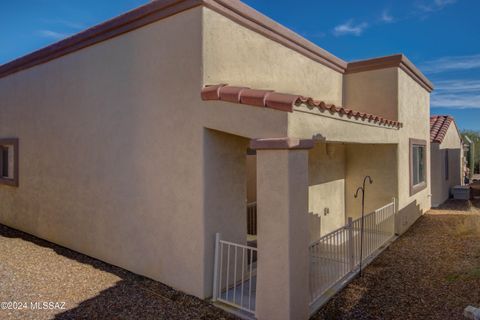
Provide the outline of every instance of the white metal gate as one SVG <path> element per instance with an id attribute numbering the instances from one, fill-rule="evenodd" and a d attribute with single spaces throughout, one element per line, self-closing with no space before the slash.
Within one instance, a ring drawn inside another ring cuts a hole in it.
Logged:
<path id="1" fill-rule="evenodd" d="M 311 306 L 315 304 L 320 300 L 325 300 L 326 292 L 351 274 L 357 271 L 360 260 L 364 261 L 368 259 L 373 255 L 388 241 L 395 235 L 395 201 L 394 201 L 364 216 L 364 232 L 362 258 L 360 258 L 361 228 L 361 218 L 354 220 L 350 218 L 348 224 L 322 237 L 309 245 L 310 266 L 310 274 L 309 285 L 311 302 Z M 329 292 L 329 298 L 333 292 Z"/>
<path id="2" fill-rule="evenodd" d="M 220 233 L 216 233 L 213 290 L 213 296 L 212 300 L 221 302 L 252 314 L 256 313 L 255 312 L 256 282 L 256 274 L 257 248 L 222 240 Z"/>

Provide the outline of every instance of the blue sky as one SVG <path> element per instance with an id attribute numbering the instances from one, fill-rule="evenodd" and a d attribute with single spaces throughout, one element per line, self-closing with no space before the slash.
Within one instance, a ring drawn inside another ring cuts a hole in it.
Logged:
<path id="1" fill-rule="evenodd" d="M 248 4 L 339 57 L 348 61 L 404 52 L 434 83 L 436 87 L 431 100 L 432 114 L 452 114 L 462 129 L 480 130 L 480 20 L 478 16 L 480 1 L 476 0 L 361 0 L 332 1 L 328 0 L 243 0 Z M 34 0 L 8 1 L 4 0 L 0 5 L 0 64 L 7 62 L 148 2 L 144 0 Z"/>

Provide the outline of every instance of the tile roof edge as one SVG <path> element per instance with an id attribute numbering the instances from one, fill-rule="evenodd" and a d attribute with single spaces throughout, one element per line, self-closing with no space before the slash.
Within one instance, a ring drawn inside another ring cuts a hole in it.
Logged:
<path id="1" fill-rule="evenodd" d="M 459 136 L 461 141 L 463 141 L 463 138 L 454 117 L 450 115 L 430 115 L 430 143 L 437 143 L 441 144 L 445 138 L 447 132 L 451 124 L 453 123 L 457 132 L 458 136 Z M 435 126 L 438 118 L 442 118 L 443 122 L 437 127 Z M 432 125 L 432 120 L 436 121 Z M 433 133 L 433 138 L 432 136 Z"/>
<path id="2" fill-rule="evenodd" d="M 278 92 L 270 90 L 261 90 L 238 86 L 230 86 L 223 83 L 218 85 L 210 85 L 204 86 L 201 90 L 201 98 L 205 101 L 212 100 L 219 101 L 223 101 L 253 106 L 269 108 L 289 112 L 293 112 L 295 107 L 304 104 L 318 109 L 322 111 L 326 110 L 330 112 L 355 118 L 356 120 L 367 121 L 390 127 L 401 128 L 403 124 L 397 121 L 384 118 L 380 116 L 354 110 L 340 106 L 336 106 L 332 104 L 326 104 L 324 101 L 316 100 L 310 97 L 305 97 L 298 95 Z"/>

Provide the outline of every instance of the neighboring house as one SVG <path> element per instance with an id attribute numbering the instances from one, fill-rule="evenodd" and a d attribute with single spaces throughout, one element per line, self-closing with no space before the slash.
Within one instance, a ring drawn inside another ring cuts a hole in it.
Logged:
<path id="1" fill-rule="evenodd" d="M 438 206 L 448 199 L 451 194 L 451 189 L 455 186 L 463 184 L 464 180 L 463 146 L 462 137 L 454 120 L 453 117 L 445 115 L 435 115 L 430 117 L 430 131 L 431 153 L 431 178 L 432 206 Z"/>
<path id="2" fill-rule="evenodd" d="M 309 313 L 309 244 L 312 239 L 344 225 L 349 217 L 360 217 L 360 201 L 352 196 L 367 174 L 375 181 L 366 188 L 366 213 L 397 199 L 397 233 L 402 233 L 431 206 L 429 104 L 432 84 L 403 54 L 347 63 L 238 1 L 216 0 L 162 0 L 153 2 L 0 67 L 0 134 L 3 156 L 0 192 L 0 222 L 91 256 L 157 280 L 201 298 L 212 297 L 215 234 L 220 231 L 223 239 L 242 244 L 247 243 L 246 199 L 256 200 L 258 213 L 255 313 L 258 319 L 306 319 Z M 247 170 L 247 148 L 251 156 L 249 163 L 255 163 L 255 174 Z M 256 178 L 256 190 L 247 190 L 246 181 Z"/>

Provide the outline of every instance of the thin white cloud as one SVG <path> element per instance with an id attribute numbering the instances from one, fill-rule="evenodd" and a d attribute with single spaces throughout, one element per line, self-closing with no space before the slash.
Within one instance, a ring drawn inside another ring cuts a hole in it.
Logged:
<path id="1" fill-rule="evenodd" d="M 434 0 L 432 1 L 424 1 L 417 3 L 416 7 L 421 11 L 425 13 L 428 13 L 437 11 L 441 10 L 447 6 L 453 4 L 457 2 L 457 0 Z"/>
<path id="2" fill-rule="evenodd" d="M 62 19 L 41 19 L 41 22 L 51 25 L 70 28 L 71 29 L 78 30 L 86 28 L 85 24 L 73 21 Z"/>
<path id="3" fill-rule="evenodd" d="M 435 5 L 438 7 L 443 7 L 447 5 L 452 4 L 458 1 L 456 0 L 434 0 Z"/>
<path id="4" fill-rule="evenodd" d="M 353 20 L 350 20 L 345 23 L 339 25 L 334 28 L 333 33 L 335 36 L 350 35 L 360 36 L 363 32 L 368 26 L 367 22 L 363 22 L 358 24 L 354 24 Z"/>
<path id="5" fill-rule="evenodd" d="M 394 17 L 387 11 L 389 10 L 384 10 L 381 15 L 380 20 L 385 23 L 390 23 L 394 22 Z"/>
<path id="6" fill-rule="evenodd" d="M 453 71 L 464 70 L 468 70 L 480 68 L 480 54 L 476 54 L 474 55 L 457 56 L 447 57 L 443 57 L 433 60 L 427 62 L 421 65 L 421 70 L 426 73 L 431 73 L 429 74 L 437 73 Z"/>
<path id="7" fill-rule="evenodd" d="M 69 36 L 68 34 L 58 32 L 50 30 L 38 30 L 37 33 L 39 36 L 50 39 L 57 40 L 63 39 Z"/>
<path id="8" fill-rule="evenodd" d="M 431 107 L 445 107 L 462 109 L 471 108 L 480 108 L 480 94 L 433 94 L 431 98 Z"/>
<path id="9" fill-rule="evenodd" d="M 450 80 L 444 80 L 436 82 L 436 88 L 431 97 L 431 103 L 432 107 L 450 107 L 462 109 L 465 108 L 480 108 L 480 80 L 472 79 L 452 79 Z"/>
<path id="10" fill-rule="evenodd" d="M 435 91 L 462 93 L 463 92 L 476 92 L 480 95 L 480 80 L 444 80 L 435 82 Z"/>

